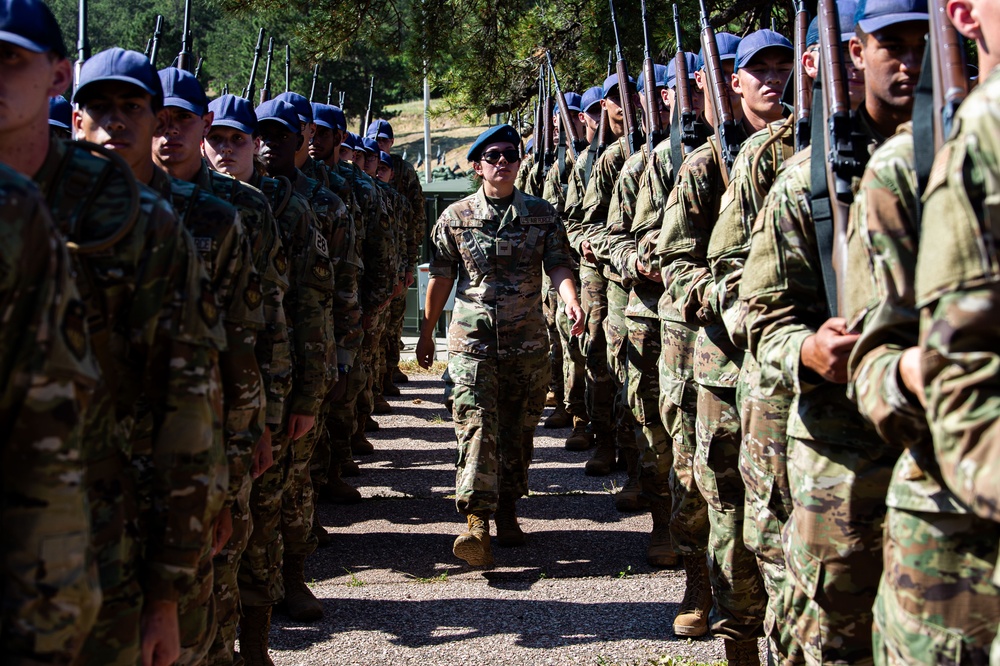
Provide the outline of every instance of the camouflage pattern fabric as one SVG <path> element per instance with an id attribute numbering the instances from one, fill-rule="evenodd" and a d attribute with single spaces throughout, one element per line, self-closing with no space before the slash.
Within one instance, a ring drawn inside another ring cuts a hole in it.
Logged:
<path id="1" fill-rule="evenodd" d="M 92 523 L 87 503 L 86 458 L 82 434 L 86 404 L 100 377 L 86 326 L 86 311 L 72 280 L 70 259 L 35 184 L 0 164 L 0 217 L 3 221 L 0 243 L 0 302 L 6 322 L 0 333 L 4 387 L 0 395 L 0 426 L 4 432 L 2 490 L 3 564 L 4 603 L 0 623 L 0 643 L 5 663 L 69 663 L 79 653 L 96 619 L 101 600 L 97 564 L 88 551 Z"/>

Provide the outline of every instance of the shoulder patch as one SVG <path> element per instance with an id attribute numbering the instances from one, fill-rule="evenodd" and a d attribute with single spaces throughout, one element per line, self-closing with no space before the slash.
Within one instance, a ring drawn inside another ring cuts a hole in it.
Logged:
<path id="1" fill-rule="evenodd" d="M 244 292 L 244 301 L 251 310 L 258 308 L 262 302 L 262 293 L 260 275 L 254 274 L 249 277 L 247 286 Z"/>
<path id="2" fill-rule="evenodd" d="M 204 321 L 208 324 L 210 328 L 215 326 L 219 320 L 219 309 L 216 300 L 216 296 L 208 279 L 202 279 L 200 284 L 199 305 L 199 311 Z"/>

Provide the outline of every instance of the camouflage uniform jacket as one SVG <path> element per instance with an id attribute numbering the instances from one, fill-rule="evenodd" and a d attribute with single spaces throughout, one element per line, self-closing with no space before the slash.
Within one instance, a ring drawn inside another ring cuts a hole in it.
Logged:
<path id="1" fill-rule="evenodd" d="M 412 237 L 410 227 L 404 220 L 404 209 L 405 199 L 388 184 L 375 178 L 376 186 L 386 206 L 393 240 L 393 257 L 391 265 L 395 270 L 393 282 L 394 286 L 402 282 L 408 269 L 407 246 Z"/>
<path id="2" fill-rule="evenodd" d="M 556 208 L 557 213 L 564 214 L 568 184 L 573 175 L 575 162 L 571 154 L 567 152 L 564 159 L 565 163 L 562 171 L 558 162 L 546 173 L 542 197 Z"/>
<path id="3" fill-rule="evenodd" d="M 676 184 L 668 199 L 656 250 L 662 267 L 663 283 L 678 314 L 689 326 L 698 328 L 695 350 L 694 378 L 700 385 L 731 388 L 736 386 L 743 354 L 732 344 L 716 311 L 715 283 L 710 272 L 707 255 L 709 239 L 716 222 L 725 186 L 719 164 L 715 140 L 713 136 L 707 143 L 696 149 L 684 160 L 676 178 Z"/>
<path id="4" fill-rule="evenodd" d="M 307 198 L 314 213 L 332 263 L 336 288 L 333 297 L 333 323 L 335 338 L 328 353 L 331 386 L 339 380 L 338 366 L 353 366 L 363 335 L 361 328 L 361 312 L 358 297 L 358 274 L 360 259 L 356 254 L 356 243 L 353 223 L 347 214 L 346 205 L 338 196 L 317 182 L 296 171 L 296 179 L 292 183 L 295 191 Z"/>
<path id="5" fill-rule="evenodd" d="M 992 223 L 996 221 L 1000 196 L 1000 125 L 996 111 L 1000 102 L 1000 68 L 996 68 L 963 102 L 956 116 L 950 140 L 938 154 L 926 189 L 916 273 L 916 301 L 921 313 L 920 333 L 927 414 L 936 455 L 945 482 L 964 504 L 981 517 L 1000 522 L 1000 478 L 997 439 L 1000 399 L 996 387 L 998 345 L 997 339 L 1000 257 L 995 245 Z"/>
<path id="6" fill-rule="evenodd" d="M 327 356 L 333 339 L 332 296 L 335 288 L 332 264 L 327 252 L 327 242 L 320 234 L 314 215 L 307 199 L 294 191 L 288 179 L 263 177 L 255 173 L 250 182 L 269 198 L 288 261 L 289 286 L 283 302 L 289 331 L 292 365 L 292 381 L 286 386 L 288 407 L 280 414 L 281 422 L 290 413 L 312 416 L 317 415 L 327 391 Z"/>
<path id="7" fill-rule="evenodd" d="M 651 271 L 662 273 L 662 267 L 655 251 L 660 236 L 667 202 L 674 188 L 674 176 L 668 142 L 661 142 L 654 149 L 640 178 L 634 213 L 631 225 L 631 233 L 635 239 L 635 261 L 639 261 Z M 671 300 L 670 293 L 664 289 L 662 282 L 655 282 L 644 277 L 632 291 L 642 302 L 642 308 L 636 307 L 637 312 L 653 312 L 662 320 L 668 322 L 681 321 Z M 623 267 L 634 266 L 625 252 L 629 248 L 625 246 L 618 249 Z M 630 295 L 630 309 L 633 304 Z"/>
<path id="8" fill-rule="evenodd" d="M 747 328 L 749 347 L 761 368 L 761 388 L 766 392 L 773 386 L 794 392 L 788 423 L 788 436 L 830 445 L 873 449 L 872 456 L 877 458 L 878 436 L 847 396 L 845 387 L 825 380 L 801 363 L 801 345 L 829 318 L 811 209 L 810 147 L 785 161 L 758 215 L 740 285 L 740 298 L 747 301 Z"/>
<path id="9" fill-rule="evenodd" d="M 534 152 L 526 154 L 522 160 L 515 183 L 515 187 L 519 190 L 530 196 L 541 197 L 544 191 L 544 185 L 546 174 L 544 166 L 536 162 Z"/>
<path id="10" fill-rule="evenodd" d="M 449 352 L 499 359 L 515 358 L 520 354 L 542 353 L 548 349 L 545 321 L 542 312 L 542 271 L 547 273 L 560 266 L 573 269 L 564 229 L 551 204 L 515 189 L 513 201 L 502 215 L 492 209 L 481 187 L 477 192 L 449 206 L 437 221 L 432 238 L 436 250 L 429 275 L 458 281 L 454 313 L 449 333 Z"/>
<path id="11" fill-rule="evenodd" d="M 72 279 L 70 258 L 34 183 L 0 164 L 0 302 L 5 324 L 0 330 L 1 367 L 0 430 L 3 434 L 3 472 L 0 476 L 0 527 L 4 533 L 3 580 L 4 599 L 1 620 L 5 663 L 71 663 L 96 618 L 101 596 L 87 558 L 90 524 L 85 479 L 86 458 L 81 441 L 85 405 L 99 377 L 85 326 L 85 310 Z"/>
<path id="12" fill-rule="evenodd" d="M 580 250 L 582 242 L 587 239 L 583 232 L 583 223 L 585 210 L 584 201 L 591 175 L 587 173 L 587 165 L 585 157 L 581 156 L 575 163 L 568 181 L 562 217 L 565 225 L 570 247 L 580 259 L 580 263 L 596 270 L 597 266 L 582 257 Z M 596 165 L 596 160 L 591 166 L 591 173 Z M 522 165 L 522 170 L 526 167 Z"/>
<path id="13" fill-rule="evenodd" d="M 592 249 L 600 264 L 601 273 L 605 279 L 612 280 L 627 289 L 631 286 L 629 281 L 625 280 L 610 263 L 610 243 L 607 232 L 608 218 L 617 181 L 628 155 L 627 141 L 624 137 L 609 146 L 596 162 L 584 198 L 584 216 L 581 233 L 585 240 L 589 241 Z"/>
<path id="14" fill-rule="evenodd" d="M 202 168 L 195 181 L 198 186 L 233 206 L 239 211 L 241 223 L 248 239 L 252 261 L 260 281 L 260 290 L 247 292 L 248 298 L 259 292 L 262 298 L 261 304 L 264 326 L 257 334 L 255 351 L 264 391 L 265 407 L 261 414 L 267 424 L 276 426 L 281 423 L 287 386 L 291 379 L 291 364 L 286 317 L 283 306 L 284 295 L 288 288 L 288 261 L 268 198 L 257 189 L 225 174 L 210 169 L 204 160 Z M 230 451 L 230 492 L 235 495 L 249 471 L 250 458 L 255 441 L 232 439 L 228 444 L 230 448 L 239 447 Z"/>
<path id="15" fill-rule="evenodd" d="M 388 303 L 395 284 L 396 275 L 395 236 L 389 216 L 389 211 L 381 191 L 367 174 L 351 163 L 340 162 L 340 171 L 352 184 L 353 189 L 365 214 L 365 239 L 362 246 L 365 270 L 359 285 L 362 311 L 366 314 L 371 314 Z"/>
<path id="16" fill-rule="evenodd" d="M 739 283 L 750 245 L 750 239 L 754 223 L 767 192 L 773 184 L 778 170 L 785 160 L 794 154 L 794 134 L 789 120 L 781 120 L 773 123 L 752 135 L 742 144 L 731 171 L 729 185 L 723 196 L 718 217 L 709 240 L 707 255 L 715 285 L 715 299 L 708 304 L 723 321 L 730 338 L 737 347 L 746 351 L 747 343 L 745 331 L 745 303 L 739 300 Z M 784 132 L 780 138 L 776 138 L 780 132 Z"/>
<path id="17" fill-rule="evenodd" d="M 315 180 L 328 189 L 336 192 L 336 187 L 331 185 L 330 172 L 325 163 L 318 161 L 311 157 L 307 157 L 305 163 L 298 169 L 309 178 Z"/>
<path id="18" fill-rule="evenodd" d="M 225 347 L 225 336 L 218 314 L 216 298 L 189 233 L 182 227 L 169 204 L 148 188 L 136 183 L 129 173 L 116 172 L 111 161 L 54 141 L 45 162 L 34 178 L 48 199 L 53 219 L 66 239 L 81 245 L 108 238 L 121 229 L 135 195 L 139 197 L 137 214 L 130 230 L 113 246 L 74 253 L 74 266 L 88 311 L 93 345 L 115 403 L 115 421 L 124 429 L 138 417 L 136 396 L 141 396 L 155 417 L 152 435 L 153 499 L 159 509 L 149 527 L 142 574 L 146 598 L 174 601 L 196 587 L 196 567 L 225 494 L 225 454 L 217 433 L 222 415 L 218 379 L 218 350 Z M 122 440 L 110 436 L 98 443 L 104 449 L 86 452 L 89 460 L 103 459 L 121 449 Z"/>
<path id="19" fill-rule="evenodd" d="M 392 154 L 393 168 L 393 178 L 391 184 L 394 190 L 404 197 L 409 206 L 409 215 L 406 222 L 408 233 L 407 248 L 407 258 L 410 269 L 415 273 L 420 257 L 420 250 L 427 232 L 427 223 L 425 201 L 419 179 L 414 167 L 400 156 Z"/>

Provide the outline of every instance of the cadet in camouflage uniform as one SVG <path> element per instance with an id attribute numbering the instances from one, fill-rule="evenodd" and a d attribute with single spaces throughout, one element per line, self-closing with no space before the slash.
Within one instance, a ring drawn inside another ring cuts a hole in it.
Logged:
<path id="1" fill-rule="evenodd" d="M 407 377 L 398 368 L 400 358 L 402 330 L 405 316 L 406 300 L 406 291 L 413 284 L 423 244 L 427 234 L 427 225 L 425 201 L 418 176 L 413 166 L 399 155 L 393 154 L 391 150 L 394 144 L 394 135 L 390 122 L 376 119 L 368 129 L 368 137 L 376 140 L 379 150 L 391 155 L 392 159 L 391 171 L 393 175 L 390 184 L 394 190 L 402 196 L 409 205 L 410 213 L 406 220 L 407 234 L 406 253 L 409 269 L 406 273 L 402 293 L 391 304 L 389 327 L 386 340 L 386 361 L 387 369 L 383 384 L 387 386 L 407 381 Z M 398 390 L 390 394 L 398 396 Z"/>
<path id="2" fill-rule="evenodd" d="M 851 364 L 863 348 L 869 350 L 854 374 L 859 405 L 878 427 L 906 447 L 896 466 L 887 501 L 885 570 L 876 603 L 876 663 L 976 663 L 997 663 L 999 645 L 990 641 L 997 628 L 997 507 L 995 449 L 995 392 L 991 391 L 989 360 L 997 351 L 989 330 L 996 311 L 992 304 L 996 254 L 982 238 L 989 211 L 979 203 L 994 200 L 998 189 L 997 105 L 1000 94 L 999 23 L 980 19 L 988 3 L 966 0 L 948 6 L 949 18 L 961 34 L 978 42 L 980 69 L 989 74 L 963 103 L 955 117 L 951 139 L 937 154 L 924 195 L 922 224 L 912 217 L 883 222 L 880 216 L 856 217 L 865 256 L 871 254 L 870 242 L 877 242 L 889 261 L 879 263 L 872 274 L 878 278 L 866 300 L 876 304 L 865 316 L 865 329 Z M 920 308 L 920 347 L 914 350 L 915 306 Z M 869 338 L 869 322 L 885 332 L 883 336 Z M 904 134 L 884 144 L 903 143 Z M 868 221 L 867 234 L 860 222 Z"/>
<path id="3" fill-rule="evenodd" d="M 80 651 L 96 619 L 101 597 L 96 567 L 87 548 L 91 525 L 87 499 L 82 431 L 85 406 L 99 378 L 86 329 L 84 308 L 72 280 L 69 255 L 51 220 L 38 189 L 24 177 L 0 163 L 0 217 L 3 221 L 0 261 L 5 268 L 0 285 L 0 300 L 6 319 L 0 335 L 4 372 L 0 402 L 0 426 L 4 435 L 4 471 L 0 485 L 3 499 L 0 523 L 3 529 L 3 611 L 0 615 L 0 646 L 6 663 L 71 663 Z M 53 36 L 28 34 L 32 48 L 2 44 L 42 59 L 61 51 Z M 0 10 L 0 32 L 15 26 L 7 6 Z M 20 3 L 16 10 L 41 15 L 40 5 Z M 7 143 L 0 138 L 0 159 L 7 159 Z M 3 75 L 17 81 L 16 73 L 2 66 Z"/>
<path id="4" fill-rule="evenodd" d="M 237 500 L 254 446 L 264 433 L 263 387 L 255 352 L 256 332 L 264 328 L 262 280 L 254 265 L 249 242 L 236 208 L 209 194 L 211 189 L 196 181 L 204 168 L 201 156 L 201 140 L 210 125 L 203 116 L 207 111 L 207 98 L 193 74 L 174 68 L 165 68 L 159 75 L 164 94 L 163 127 L 153 140 L 153 160 L 162 169 L 155 172 L 149 184 L 164 197 L 168 197 L 194 239 L 217 297 L 226 336 L 226 350 L 220 355 L 224 400 L 224 442 L 229 463 L 229 483 L 214 546 L 207 550 L 201 563 L 200 587 L 192 594 L 182 598 L 179 607 L 182 653 L 178 663 L 187 664 L 201 663 L 207 656 L 217 633 L 220 619 L 214 601 L 214 572 L 213 557 L 230 539 L 233 531 L 231 506 Z M 141 422 L 132 437 L 141 475 L 145 443 Z"/>
<path id="5" fill-rule="evenodd" d="M 226 342 L 216 297 L 189 232 L 179 223 L 171 207 L 149 189 L 114 172 L 130 169 L 138 183 L 150 182 L 159 171 L 151 160 L 151 143 L 163 97 L 159 79 L 146 57 L 134 52 L 110 48 L 85 63 L 74 101 L 79 107 L 73 118 L 77 137 L 101 145 L 110 144 L 125 163 L 92 156 L 91 149 L 52 143 L 46 162 L 36 177 L 52 204 L 54 217 L 73 241 L 91 250 L 76 253 L 78 282 L 85 301 L 96 297 L 95 284 L 104 286 L 106 297 L 91 307 L 93 344 L 109 389 L 109 411 L 93 429 L 104 437 L 89 454 L 88 479 L 104 598 L 99 621 L 82 654 L 88 664 L 135 664 L 139 658 L 140 608 L 142 615 L 142 650 L 173 662 L 180 655 L 178 603 L 201 593 L 206 572 L 210 579 L 214 524 L 224 501 L 228 473 L 222 442 L 222 400 L 217 355 Z M 141 421 L 151 413 L 158 417 L 144 422 L 144 448 L 131 450 L 133 459 L 146 473 L 137 489 L 123 459 L 130 433 L 116 424 Z M 131 224 L 126 212 L 139 196 L 139 213 Z M 100 242 L 130 228 L 110 249 Z M 146 508 L 137 533 L 135 510 Z M 87 206 L 86 224 L 80 224 L 80 205 Z M 99 198 L 90 199 L 101 183 Z"/>
<path id="6" fill-rule="evenodd" d="M 761 367 L 761 389 L 766 392 L 777 383 L 794 393 L 788 424 L 788 474 L 793 512 L 782 534 L 787 571 L 785 621 L 808 663 L 872 663 L 871 612 L 882 564 L 881 540 L 887 487 L 900 449 L 881 441 L 870 424 L 860 416 L 841 385 L 847 380 L 847 358 L 858 337 L 847 333 L 846 320 L 829 316 L 818 252 L 812 216 L 811 149 L 787 160 L 760 212 L 740 286 L 740 297 L 748 302 L 747 326 L 750 348 Z M 859 127 L 874 148 L 905 119 L 888 91 L 904 63 L 907 78 L 918 76 L 927 21 L 914 20 L 926 6 L 910 2 L 909 13 L 902 13 L 899 4 L 877 0 L 859 5 L 855 18 L 865 36 L 851 38 L 851 57 L 865 73 L 866 99 L 858 111 Z M 874 56 L 885 43 L 897 44 L 890 59 Z"/>
<path id="7" fill-rule="evenodd" d="M 426 303 L 426 319 L 417 348 L 417 361 L 428 368 L 434 360 L 434 329 L 456 278 L 460 281 L 449 337 L 449 372 L 455 384 L 453 413 L 458 444 L 456 507 L 467 517 L 468 529 L 455 540 L 454 554 L 474 566 L 493 564 L 489 533 L 489 516 L 495 512 L 498 544 L 523 545 L 524 535 L 516 521 L 515 501 L 528 492 L 527 471 L 533 448 L 533 434 L 541 413 L 548 381 L 547 344 L 541 307 L 541 272 L 549 272 L 574 321 L 573 334 L 582 332 L 582 314 L 576 298 L 567 243 L 558 217 L 550 204 L 517 191 L 513 185 L 519 161 L 519 136 L 510 125 L 500 125 L 482 133 L 467 155 L 484 184 L 477 193 L 449 206 L 436 224 L 433 236 L 436 249 Z"/>

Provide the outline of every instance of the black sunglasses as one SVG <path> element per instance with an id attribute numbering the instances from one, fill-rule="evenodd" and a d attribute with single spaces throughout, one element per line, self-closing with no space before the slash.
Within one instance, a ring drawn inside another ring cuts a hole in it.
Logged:
<path id="1" fill-rule="evenodd" d="M 492 165 L 497 165 L 502 156 L 509 164 L 515 163 L 520 161 L 520 152 L 516 149 L 507 149 L 500 151 L 490 151 L 482 154 L 481 159 Z"/>

